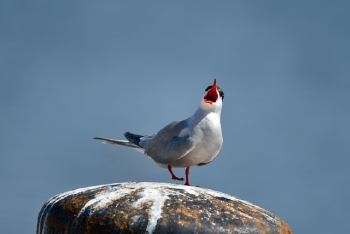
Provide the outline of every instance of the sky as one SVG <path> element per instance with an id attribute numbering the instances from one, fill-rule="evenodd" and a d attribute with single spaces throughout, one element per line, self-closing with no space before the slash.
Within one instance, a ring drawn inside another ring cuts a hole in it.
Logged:
<path id="1" fill-rule="evenodd" d="M 159 167 L 146 156 L 125 148 L 102 144 L 93 140 L 95 136 L 122 138 L 125 131 L 151 135 L 171 121 L 185 119 L 194 113 L 202 97 L 204 89 L 216 78 L 219 85 L 225 92 L 222 114 L 224 145 L 218 157 L 210 165 L 191 168 L 190 182 L 194 185 L 221 191 L 251 202 L 271 211 L 286 221 L 296 233 L 347 233 L 350 190 L 349 154 L 350 110 L 350 56 L 349 3 L 345 1 L 128 1 L 4 1 L 0 1 L 0 182 L 3 188 L 0 194 L 0 233 L 35 233 L 37 216 L 43 204 L 53 195 L 77 188 L 95 185 L 131 181 L 176 182 L 171 180 L 167 171 Z M 183 175 L 184 169 L 175 169 L 176 174 Z"/>

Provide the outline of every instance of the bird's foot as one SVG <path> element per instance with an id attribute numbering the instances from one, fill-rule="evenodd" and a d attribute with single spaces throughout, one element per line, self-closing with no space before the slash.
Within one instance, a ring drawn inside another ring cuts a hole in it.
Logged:
<path id="1" fill-rule="evenodd" d="M 173 173 L 172 168 L 172 167 L 169 163 L 168 167 L 168 171 L 169 171 L 171 175 L 173 180 L 178 180 L 182 181 L 185 179 L 183 178 L 178 177 Z"/>
<path id="2" fill-rule="evenodd" d="M 172 179 L 175 180 L 183 181 L 184 179 L 185 178 L 174 176 L 176 175 L 172 175 Z"/>

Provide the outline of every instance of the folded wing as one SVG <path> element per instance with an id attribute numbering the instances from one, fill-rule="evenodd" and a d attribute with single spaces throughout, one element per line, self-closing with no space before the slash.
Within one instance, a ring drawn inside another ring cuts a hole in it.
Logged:
<path id="1" fill-rule="evenodd" d="M 174 122 L 168 125 L 162 129 L 150 139 L 142 140 L 139 142 L 140 146 L 145 149 L 145 153 L 151 157 L 155 162 L 162 164 L 170 164 L 175 161 L 183 157 L 194 149 L 195 144 L 192 138 L 189 133 L 188 125 L 186 120 L 178 122 Z"/>

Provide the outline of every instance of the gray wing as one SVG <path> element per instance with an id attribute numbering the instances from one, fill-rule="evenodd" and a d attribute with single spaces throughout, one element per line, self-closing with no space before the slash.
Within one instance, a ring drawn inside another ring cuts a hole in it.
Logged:
<path id="1" fill-rule="evenodd" d="M 179 159 L 184 156 L 194 148 L 194 143 L 193 139 L 189 136 L 189 130 L 187 134 L 186 132 L 188 129 L 187 121 L 174 122 L 168 125 L 162 129 L 149 140 L 144 142 L 140 141 L 140 145 L 145 149 L 145 153 L 151 157 L 155 162 L 163 164 L 169 164 Z"/>

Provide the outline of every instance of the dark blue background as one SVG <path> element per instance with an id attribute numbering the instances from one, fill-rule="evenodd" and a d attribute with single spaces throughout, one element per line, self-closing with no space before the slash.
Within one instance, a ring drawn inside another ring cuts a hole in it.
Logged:
<path id="1" fill-rule="evenodd" d="M 296 233 L 347 233 L 350 190 L 349 155 L 350 107 L 349 50 L 349 3 L 345 1 L 157 1 L 12 1 L 0 2 L 0 161 L 1 204 L 0 221 L 1 233 L 34 233 L 37 215 L 42 205 L 50 196 L 79 187 L 116 182 L 133 181 L 149 181 L 172 182 L 166 170 L 161 169 L 145 156 L 124 148 L 101 144 L 92 140 L 93 136 L 122 137 L 122 133 L 128 130 L 138 133 L 153 133 L 169 122 L 186 118 L 194 112 L 198 105 L 204 89 L 216 77 L 225 94 L 222 118 L 224 145 L 219 157 L 208 166 L 192 168 L 191 180 L 192 184 L 225 192 L 252 202 L 273 212 L 287 221 Z M 175 170 L 180 176 L 184 170 Z"/>

